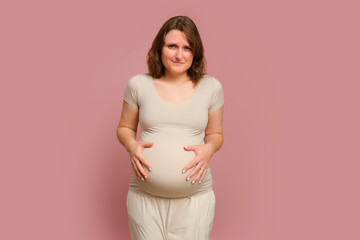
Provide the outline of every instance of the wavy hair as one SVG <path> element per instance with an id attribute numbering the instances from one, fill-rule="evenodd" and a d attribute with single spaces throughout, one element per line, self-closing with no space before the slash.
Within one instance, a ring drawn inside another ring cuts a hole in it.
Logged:
<path id="1" fill-rule="evenodd" d="M 190 78 L 195 84 L 202 78 L 205 73 L 205 63 L 204 50 L 198 29 L 194 23 L 189 17 L 185 16 L 176 16 L 167 20 L 162 26 L 152 43 L 152 45 L 148 52 L 147 56 L 147 60 L 148 70 L 150 75 L 155 78 L 159 78 L 165 74 L 165 68 L 161 60 L 161 51 L 164 44 L 164 39 L 167 33 L 172 30 L 175 29 L 179 30 L 185 33 L 186 36 L 192 50 L 193 56 L 193 61 L 191 67 L 187 71 L 187 73 Z"/>

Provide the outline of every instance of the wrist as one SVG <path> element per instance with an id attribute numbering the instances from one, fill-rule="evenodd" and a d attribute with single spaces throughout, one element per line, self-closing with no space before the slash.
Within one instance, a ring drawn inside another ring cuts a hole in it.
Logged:
<path id="1" fill-rule="evenodd" d="M 207 148 L 208 150 L 209 155 L 210 153 L 210 159 L 215 153 L 215 149 L 213 145 L 209 142 L 209 143 L 204 144 Z"/>
<path id="2" fill-rule="evenodd" d="M 135 140 L 130 140 L 127 145 L 126 148 L 127 152 L 133 152 L 133 149 L 137 141 Z"/>

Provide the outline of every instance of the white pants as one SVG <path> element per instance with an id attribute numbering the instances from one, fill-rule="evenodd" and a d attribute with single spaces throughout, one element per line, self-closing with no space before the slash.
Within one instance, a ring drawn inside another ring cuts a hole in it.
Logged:
<path id="1" fill-rule="evenodd" d="M 206 240 L 210 239 L 210 234 L 215 213 L 215 196 L 213 191 L 201 192 L 189 197 L 181 198 L 162 198 L 139 193 L 129 190 L 127 197 L 127 202 L 128 220 L 131 237 L 134 240 Z"/>

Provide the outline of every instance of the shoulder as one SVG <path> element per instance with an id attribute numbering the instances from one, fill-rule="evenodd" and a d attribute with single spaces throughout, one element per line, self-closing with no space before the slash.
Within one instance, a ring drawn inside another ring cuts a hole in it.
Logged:
<path id="1" fill-rule="evenodd" d="M 135 75 L 134 75 L 129 78 L 131 79 L 129 79 L 127 84 L 132 88 L 136 89 L 145 81 L 150 78 L 151 78 L 151 75 L 147 73 L 140 73 Z"/>
<path id="2" fill-rule="evenodd" d="M 204 75 L 202 79 L 203 79 L 205 83 L 213 88 L 218 89 L 218 88 L 222 88 L 222 84 L 221 83 L 216 77 L 208 75 Z"/>
<path id="3" fill-rule="evenodd" d="M 137 82 L 144 81 L 144 79 L 148 79 L 151 78 L 151 75 L 147 73 L 141 73 L 134 75 L 131 77 L 130 76 L 129 82 L 134 82 L 132 83 Z"/>

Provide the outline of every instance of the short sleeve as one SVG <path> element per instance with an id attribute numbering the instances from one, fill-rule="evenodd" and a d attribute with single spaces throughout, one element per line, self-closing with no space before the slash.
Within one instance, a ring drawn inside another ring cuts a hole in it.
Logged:
<path id="1" fill-rule="evenodd" d="M 131 77 L 128 81 L 124 91 L 123 99 L 132 107 L 138 109 L 138 99 L 137 76 Z"/>
<path id="2" fill-rule="evenodd" d="M 213 93 L 211 101 L 211 106 L 210 104 L 209 112 L 213 112 L 219 109 L 223 106 L 224 102 L 224 96 L 223 89 L 222 85 L 217 79 L 213 78 Z"/>

